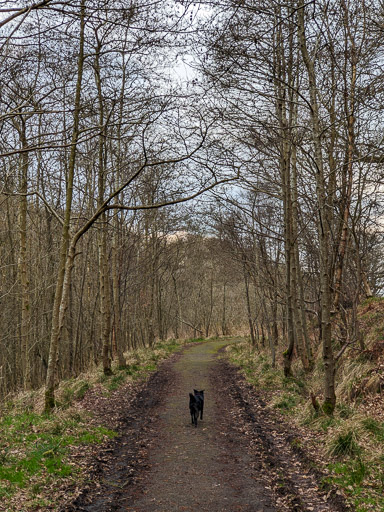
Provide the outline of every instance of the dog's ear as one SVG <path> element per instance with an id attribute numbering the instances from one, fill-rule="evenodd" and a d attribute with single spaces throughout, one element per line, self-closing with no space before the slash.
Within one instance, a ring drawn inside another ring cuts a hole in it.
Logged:
<path id="1" fill-rule="evenodd" d="M 194 394 L 200 393 L 198 391 L 198 390 L 194 389 Z"/>

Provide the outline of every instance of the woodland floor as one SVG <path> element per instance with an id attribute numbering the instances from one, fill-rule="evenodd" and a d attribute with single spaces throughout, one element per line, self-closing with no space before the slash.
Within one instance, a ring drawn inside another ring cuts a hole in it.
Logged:
<path id="1" fill-rule="evenodd" d="M 229 340 L 207 342 L 188 347 L 162 364 L 149 380 L 127 399 L 123 389 L 115 395 L 114 401 L 90 404 L 97 409 L 100 419 L 109 419 L 119 425 L 119 436 L 98 453 L 92 455 L 90 481 L 71 504 L 64 505 L 60 512 L 128 512 L 168 512 L 177 511 L 222 512 L 349 511 L 340 495 L 321 486 L 321 474 L 314 469 L 310 459 L 297 445 L 297 434 L 276 415 L 266 408 L 262 399 L 254 389 L 249 386 L 233 366 L 220 357 L 220 350 Z M 188 404 L 188 393 L 194 389 L 205 389 L 204 419 L 195 428 L 191 423 Z"/>

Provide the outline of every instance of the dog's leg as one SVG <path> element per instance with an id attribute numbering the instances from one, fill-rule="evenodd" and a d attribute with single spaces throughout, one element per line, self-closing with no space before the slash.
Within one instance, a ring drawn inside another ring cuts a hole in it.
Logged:
<path id="1" fill-rule="evenodd" d="M 200 418 L 202 421 L 203 417 L 203 411 L 204 405 L 201 406 L 201 411 Z"/>

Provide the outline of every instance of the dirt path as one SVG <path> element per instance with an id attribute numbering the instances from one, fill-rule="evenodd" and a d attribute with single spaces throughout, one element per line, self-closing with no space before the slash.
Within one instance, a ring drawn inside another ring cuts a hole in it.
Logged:
<path id="1" fill-rule="evenodd" d="M 318 512 L 347 510 L 342 501 L 319 490 L 317 478 L 308 468 L 301 456 L 291 450 L 292 433 L 287 433 L 279 422 L 270 417 L 259 398 L 230 365 L 217 359 L 217 352 L 229 341 L 214 341 L 190 347 L 175 360 L 165 363 L 140 392 L 121 423 L 121 435 L 112 446 L 101 454 L 94 470 L 93 482 L 66 511 L 103 512 L 170 512 L 175 511 L 198 512 L 254 512 L 313 511 Z M 191 425 L 188 407 L 188 393 L 194 389 L 205 389 L 204 420 L 198 422 L 197 428 Z"/>

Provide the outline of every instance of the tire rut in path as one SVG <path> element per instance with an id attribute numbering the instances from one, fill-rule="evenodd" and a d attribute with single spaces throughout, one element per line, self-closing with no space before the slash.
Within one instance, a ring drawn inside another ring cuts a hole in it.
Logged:
<path id="1" fill-rule="evenodd" d="M 260 432 L 269 425 L 257 423 L 239 397 L 240 389 L 235 382 L 239 377 L 233 367 L 217 361 L 217 351 L 229 341 L 222 339 L 188 347 L 176 361 L 164 363 L 136 398 L 133 411 L 127 412 L 126 424 L 107 457 L 98 467 L 99 482 L 78 498 L 74 508 L 64 509 L 88 512 L 196 512 L 273 512 L 313 510 L 317 512 L 338 510 L 323 502 L 320 494 L 314 501 L 300 500 L 298 486 L 286 480 L 276 480 L 276 465 L 282 462 L 273 455 L 273 438 Z M 191 423 L 188 407 L 188 394 L 194 389 L 205 389 L 204 420 L 195 428 Z M 314 492 L 314 486 L 311 480 L 309 492 Z M 306 477 L 299 480 L 300 486 L 306 482 Z M 247 436 L 249 430 L 254 433 Z"/>
<path id="2" fill-rule="evenodd" d="M 269 409 L 257 391 L 245 381 L 236 368 L 225 360 L 219 360 L 215 373 L 216 381 L 222 390 L 230 399 L 232 406 L 232 412 L 237 411 L 238 423 L 235 427 L 247 437 L 248 447 L 254 461 L 261 458 L 263 462 L 263 469 L 268 476 L 270 485 L 274 488 L 276 497 L 276 505 L 279 512 L 307 511 L 320 512 L 350 512 L 354 510 L 353 506 L 346 503 L 344 497 L 336 489 L 323 484 L 325 475 L 315 468 L 313 462 L 305 451 L 299 447 L 301 439 L 300 433 L 280 419 L 279 415 Z"/>
<path id="3" fill-rule="evenodd" d="M 225 401 L 211 379 L 212 372 L 216 362 L 216 350 L 229 342 L 225 341 L 203 343 L 188 349 L 174 367 L 177 377 L 159 414 L 158 438 L 149 459 L 151 468 L 146 477 L 145 491 L 124 509 L 131 512 L 209 511 L 214 512 L 228 511 L 233 512 L 272 512 L 276 510 L 272 503 L 272 497 L 262 481 L 250 469 L 250 462 L 247 450 L 227 431 L 232 421 L 227 407 L 222 407 Z M 194 389 L 205 390 L 204 420 L 198 422 L 197 428 L 192 426 L 188 406 L 188 393 Z"/>

